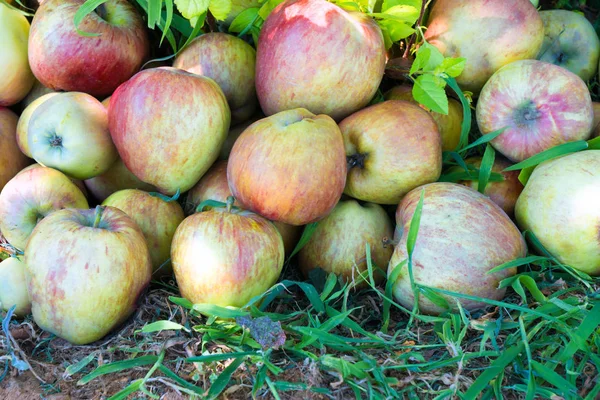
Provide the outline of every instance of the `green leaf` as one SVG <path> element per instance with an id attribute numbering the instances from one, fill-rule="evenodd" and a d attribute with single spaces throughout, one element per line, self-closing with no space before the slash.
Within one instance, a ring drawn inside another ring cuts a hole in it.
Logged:
<path id="1" fill-rule="evenodd" d="M 565 398 L 573 398 L 573 396 L 577 397 L 578 388 L 570 382 L 561 376 L 557 373 L 536 361 L 532 361 L 531 363 L 534 371 L 543 379 L 554 386 L 559 389 L 561 394 L 565 396 Z"/>
<path id="2" fill-rule="evenodd" d="M 410 25 L 414 24 L 417 20 L 421 10 L 413 6 L 407 5 L 396 5 L 387 9 L 378 15 L 389 18 L 393 18 L 397 20 L 405 22 Z"/>
<path id="3" fill-rule="evenodd" d="M 354 11 L 361 12 L 362 10 L 360 4 L 357 3 L 352 1 L 343 1 L 341 2 L 336 2 L 335 4 L 341 8 L 347 11 Z"/>
<path id="4" fill-rule="evenodd" d="M 71 376 L 79 372 L 80 371 L 96 358 L 97 354 L 98 353 L 94 351 L 79 361 L 68 366 L 63 374 L 63 379 Z"/>
<path id="5" fill-rule="evenodd" d="M 426 62 L 421 63 L 420 69 L 426 72 L 434 72 L 443 63 L 445 59 L 443 55 L 438 48 L 426 42 L 417 50 L 417 56 L 419 51 L 427 51 L 428 55 Z"/>
<path id="6" fill-rule="evenodd" d="M 157 25 L 161 18 L 162 0 L 148 0 L 148 26 L 151 30 Z"/>
<path id="7" fill-rule="evenodd" d="M 275 8 L 281 3 L 285 0 L 267 0 L 261 7 L 259 11 L 259 16 L 264 20 L 266 20 L 269 15 L 273 10 Z"/>
<path id="8" fill-rule="evenodd" d="M 227 386 L 231 379 L 233 374 L 244 361 L 244 357 L 240 357 L 234 361 L 218 375 L 217 379 L 213 382 L 208 392 L 207 397 L 209 399 L 216 399 Z"/>
<path id="9" fill-rule="evenodd" d="M 210 0 L 209 10 L 214 17 L 217 21 L 221 21 L 225 20 L 231 11 L 232 7 L 232 0 Z"/>
<path id="10" fill-rule="evenodd" d="M 415 247 L 419 229 L 422 211 L 423 206 L 424 202 L 424 197 L 425 189 L 421 189 L 420 199 L 414 212 L 410 224 L 409 231 L 407 239 L 407 250 L 410 260 L 411 258 Z"/>
<path id="11" fill-rule="evenodd" d="M 79 26 L 85 17 L 92 13 L 96 8 L 102 4 L 106 3 L 109 0 L 88 0 L 80 6 L 74 16 L 74 23 L 76 30 L 80 35 L 88 37 L 100 36 L 100 33 L 93 33 L 81 31 L 79 30 Z"/>
<path id="12" fill-rule="evenodd" d="M 434 304 L 439 307 L 443 309 L 450 309 L 450 308 L 449 304 L 445 298 L 439 295 L 434 291 L 426 287 L 419 287 L 419 291 L 428 299 Z"/>
<path id="13" fill-rule="evenodd" d="M 490 142 L 502 133 L 508 128 L 504 127 L 497 130 L 484 135 L 483 135 L 475 141 L 469 145 L 465 147 L 460 150 L 461 153 L 485 143 L 489 143 Z"/>
<path id="14" fill-rule="evenodd" d="M 247 29 L 249 25 L 253 25 L 259 16 L 258 11 L 259 13 L 259 7 L 252 7 L 254 8 L 249 8 L 243 11 L 234 18 L 229 27 L 229 32 L 233 32 L 238 33 L 242 32 Z"/>
<path id="15" fill-rule="evenodd" d="M 212 317 L 231 319 L 244 316 L 249 315 L 249 312 L 241 310 L 237 308 L 228 308 L 206 303 L 202 303 L 193 305 L 193 310 L 202 314 Z"/>
<path id="16" fill-rule="evenodd" d="M 481 163 L 479 175 L 478 187 L 478 191 L 483 194 L 488 183 L 491 174 L 495 159 L 495 151 L 493 147 L 487 144 L 485 152 Z"/>
<path id="17" fill-rule="evenodd" d="M 158 356 L 150 355 L 147 355 L 136 358 L 127 360 L 117 361 L 109 364 L 103 365 L 97 368 L 89 374 L 84 377 L 77 382 L 77 385 L 83 385 L 91 381 L 100 376 L 108 374 L 122 371 L 146 365 L 155 364 L 158 359 Z"/>
<path id="18" fill-rule="evenodd" d="M 524 265 L 535 262 L 548 260 L 548 257 L 538 256 L 526 256 L 528 257 L 521 258 L 504 263 L 488 271 L 487 274 L 495 273 L 506 269 L 518 267 Z"/>
<path id="19" fill-rule="evenodd" d="M 459 142 L 455 150 L 456 151 L 463 148 L 468 145 L 468 138 L 471 126 L 471 113 L 470 104 L 454 78 L 449 77 L 445 79 L 447 83 L 453 90 L 458 96 L 462 106 L 463 112 L 463 120 L 461 126 L 461 133 Z"/>
<path id="20" fill-rule="evenodd" d="M 307 224 L 304 229 L 301 237 L 299 241 L 294 249 L 288 258 L 288 260 L 292 258 L 295 255 L 307 244 L 314 233 L 317 227 L 318 222 L 312 222 L 314 223 Z"/>
<path id="21" fill-rule="evenodd" d="M 161 331 L 166 330 L 182 330 L 189 331 L 188 329 L 181 325 L 177 323 L 170 321 L 165 320 L 163 321 L 157 321 L 153 323 L 147 324 L 141 329 L 137 330 L 136 329 L 136 333 L 149 333 Z"/>
<path id="22" fill-rule="evenodd" d="M 208 354 L 197 356 L 190 357 L 185 359 L 185 362 L 199 362 L 206 363 L 226 360 L 234 358 L 236 359 L 247 356 L 257 356 L 260 354 L 256 352 L 234 352 L 230 353 L 224 353 Z"/>
<path id="23" fill-rule="evenodd" d="M 600 136 L 595 138 L 594 138 L 587 141 L 589 147 L 587 147 L 591 150 L 594 149 L 600 149 Z"/>
<path id="24" fill-rule="evenodd" d="M 460 75 L 464 69 L 466 62 L 466 58 L 462 57 L 454 58 L 448 58 L 444 59 L 438 68 L 440 72 L 444 72 L 450 77 L 454 78 Z"/>
<path id="25" fill-rule="evenodd" d="M 448 99 L 444 88 L 439 86 L 436 81 L 434 76 L 429 74 L 418 76 L 413 86 L 412 93 L 415 100 L 433 111 L 443 114 L 448 114 Z"/>
<path id="26" fill-rule="evenodd" d="M 513 165 L 503 170 L 503 171 L 512 171 L 530 167 L 536 166 L 543 162 L 553 159 L 557 157 L 576 152 L 587 149 L 589 144 L 585 141 L 577 141 L 573 142 L 570 142 L 559 145 L 534 155 L 523 161 Z"/>
<path id="27" fill-rule="evenodd" d="M 422 5 L 422 1 L 420 0 L 384 0 L 381 7 L 381 11 L 384 12 L 389 9 L 393 7 L 401 5 L 411 7 L 420 10 Z"/>
<path id="28" fill-rule="evenodd" d="M 184 17 L 190 20 L 195 17 L 198 17 L 204 13 L 208 10 L 210 0 L 174 0 L 177 8 Z"/>
<path id="29" fill-rule="evenodd" d="M 402 39 L 406 38 L 415 33 L 414 29 L 404 22 L 392 19 L 386 19 L 382 20 L 376 20 L 381 29 L 385 31 L 389 36 L 390 40 L 394 43 Z"/>

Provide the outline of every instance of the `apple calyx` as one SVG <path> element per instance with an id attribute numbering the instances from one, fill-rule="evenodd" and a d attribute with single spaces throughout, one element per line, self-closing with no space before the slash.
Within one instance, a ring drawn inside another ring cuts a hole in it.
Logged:
<path id="1" fill-rule="evenodd" d="M 369 153 L 357 153 L 346 157 L 348 158 L 347 159 L 347 169 L 349 170 L 352 168 L 356 167 L 360 168 L 364 168 L 364 166 L 365 160 L 368 154 Z"/>
<path id="2" fill-rule="evenodd" d="M 179 198 L 181 193 L 179 188 L 178 188 L 175 194 L 171 197 L 170 197 L 158 192 L 149 192 L 150 196 L 158 198 L 168 203 L 170 202 L 177 201 Z"/>
<path id="3" fill-rule="evenodd" d="M 532 124 L 535 120 L 539 119 L 542 115 L 535 103 L 531 100 L 529 100 L 523 104 L 516 109 L 514 113 L 513 117 L 515 121 L 518 125 L 528 125 Z"/>
<path id="4" fill-rule="evenodd" d="M 101 221 L 102 213 L 103 212 L 105 207 L 100 205 L 97 205 L 95 209 L 95 215 L 94 222 L 92 227 L 97 229 Z"/>
<path id="5" fill-rule="evenodd" d="M 49 143 L 51 147 L 62 147 L 62 137 L 58 136 L 55 132 L 51 137 Z"/>

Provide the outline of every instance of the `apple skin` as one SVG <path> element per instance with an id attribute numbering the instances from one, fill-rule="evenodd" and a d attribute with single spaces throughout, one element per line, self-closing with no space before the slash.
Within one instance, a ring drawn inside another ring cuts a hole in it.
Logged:
<path id="1" fill-rule="evenodd" d="M 230 189 L 235 198 L 243 208 L 253 211 L 273 221 L 277 221 L 297 226 L 317 221 L 325 217 L 335 207 L 343 192 L 346 181 L 346 160 L 343 140 L 339 127 L 332 118 L 326 115 L 316 115 L 305 109 L 300 108 L 281 112 L 258 121 L 249 126 L 235 142 L 228 161 L 227 176 Z"/>
<path id="2" fill-rule="evenodd" d="M 383 208 L 379 205 L 371 203 L 360 204 L 357 200 L 352 199 L 339 202 L 332 212 L 324 219 L 318 223 L 316 229 L 310 239 L 298 254 L 299 267 L 304 276 L 308 277 L 310 271 L 318 267 L 322 268 L 326 273 L 334 273 L 347 282 L 359 282 L 355 287 L 360 288 L 368 286 L 366 282 L 362 281 L 359 275 L 367 270 L 366 253 L 366 243 L 370 246 L 373 263 L 375 283 L 381 283 L 385 277 L 385 271 L 393 252 L 393 246 L 384 246 L 383 239 L 392 239 L 394 231 L 391 221 Z M 376 268 L 382 269 L 377 272 Z"/>
<path id="3" fill-rule="evenodd" d="M 600 136 L 600 103 L 598 102 L 594 102 L 592 103 L 594 119 L 593 120 L 593 126 L 594 126 L 591 137 L 594 138 Z"/>
<path id="4" fill-rule="evenodd" d="M 287 0 L 277 6 L 267 18 L 261 29 L 257 47 L 256 76 L 256 88 L 259 101 L 265 115 L 269 116 L 282 111 L 297 108 L 305 108 L 316 114 L 326 114 L 338 121 L 367 105 L 375 95 L 383 76 L 386 63 L 386 52 L 381 30 L 372 18 L 360 13 L 348 12 L 325 0 Z"/>
<path id="5" fill-rule="evenodd" d="M 53 90 L 44 86 L 36 78 L 32 88 L 21 102 L 20 105 L 23 112 L 32 102 L 33 102 L 39 98 L 47 94 L 52 93 L 58 93 Z"/>
<path id="6" fill-rule="evenodd" d="M 505 66 L 496 72 L 485 85 L 481 92 L 476 109 L 477 123 L 482 134 L 487 134 L 502 128 L 509 127 L 489 143 L 512 162 L 519 162 L 550 148 L 568 142 L 588 139 L 591 133 L 593 120 L 592 100 L 586 84 L 576 75 L 561 67 L 538 60 L 520 60 Z"/>
<path id="7" fill-rule="evenodd" d="M 164 265 L 169 259 L 172 239 L 176 229 L 185 217 L 181 206 L 175 201 L 166 201 L 147 192 L 135 189 L 125 189 L 112 194 L 101 205 L 110 206 L 120 209 L 133 219 L 143 232 L 150 252 L 154 276 L 169 276 L 172 272 L 170 264 Z"/>
<path id="8" fill-rule="evenodd" d="M 123 212 L 109 206 L 102 210 L 99 224 L 94 228 L 95 209 L 72 209 L 56 211 L 41 221 L 33 232 L 25 250 L 25 260 L 28 289 L 32 302 L 33 319 L 41 328 L 77 345 L 87 344 L 100 339 L 127 319 L 136 308 L 138 299 L 150 282 L 152 269 L 148 248 L 140 228 Z"/>
<path id="9" fill-rule="evenodd" d="M 539 164 L 534 170 L 516 204 L 515 215 L 519 226 L 524 230 L 529 230 L 534 233 L 542 245 L 561 262 L 588 274 L 596 276 L 600 275 L 600 243 L 598 239 L 598 226 L 600 226 L 600 210 L 596 204 L 600 195 L 600 150 L 586 150 L 553 159 Z"/>
<path id="10" fill-rule="evenodd" d="M 468 60 L 463 72 L 455 79 L 463 91 L 469 91 L 477 95 L 488 79 L 501 67 L 517 60 L 536 58 L 543 41 L 543 24 L 538 12 L 529 0 L 511 0 L 499 1 L 477 0 L 437 0 L 431 8 L 424 37 L 432 45 L 438 48 L 445 57 L 464 57 Z"/>
<path id="11" fill-rule="evenodd" d="M 438 113 L 434 111 L 427 110 L 433 118 L 437 125 L 442 141 L 442 151 L 454 151 L 460 140 L 463 117 L 463 110 L 460 102 L 450 97 L 448 101 L 449 110 L 447 115 Z M 411 102 L 420 106 L 425 109 L 422 105 L 415 101 L 412 95 L 412 85 L 400 85 L 392 88 L 384 94 L 385 100 L 403 100 Z"/>
<path id="12" fill-rule="evenodd" d="M 208 211 L 196 213 L 186 218 L 177 229 L 172 243 L 171 256 L 176 279 L 182 296 L 194 303 L 207 303 L 222 306 L 242 307 L 251 299 L 263 293 L 276 282 L 282 270 L 284 261 L 284 247 L 282 238 L 271 222 L 256 214 L 246 211 L 230 210 L 222 208 L 215 208 Z"/>
<path id="13" fill-rule="evenodd" d="M 110 103 L 111 96 L 108 96 L 108 97 L 103 100 L 102 100 L 101 104 L 108 110 Z"/>
<path id="14" fill-rule="evenodd" d="M 413 255 L 413 272 L 415 282 L 431 287 L 496 300 L 503 299 L 506 289 L 497 287 L 500 281 L 515 274 L 516 268 L 506 269 L 493 274 L 488 274 L 489 270 L 508 261 L 525 256 L 527 252 L 527 246 L 519 230 L 499 206 L 482 194 L 464 186 L 452 183 L 432 183 L 418 188 L 407 194 L 399 205 L 396 214 L 396 220 L 401 236 L 390 261 L 388 269 L 388 277 L 397 265 L 407 258 L 407 239 L 412 218 L 419 201 L 422 190 L 425 190 L 424 200 L 418 235 Z M 412 308 L 414 299 L 407 266 L 404 266 L 393 288 L 394 297 L 403 307 Z M 419 311 L 429 314 L 438 314 L 445 310 L 436 305 L 424 296 L 419 295 Z M 485 303 L 456 298 L 464 308 L 471 311 L 485 306 Z M 439 294 L 445 297 L 452 309 L 457 309 L 454 298 Z"/>
<path id="15" fill-rule="evenodd" d="M 139 70 L 143 63 L 149 57 L 149 43 L 144 22 L 133 6 L 125 0 L 110 0 L 85 17 L 79 26 L 80 31 L 98 33 L 100 36 L 90 37 L 82 36 L 76 31 L 73 20 L 76 12 L 86 0 L 46 0 L 39 7 L 32 21 L 29 43 L 29 60 L 33 73 L 42 84 L 50 89 L 57 90 L 85 92 L 94 96 L 107 96 Z"/>
<path id="16" fill-rule="evenodd" d="M 356 199 L 381 204 L 398 204 L 403 196 L 416 187 L 439 180 L 442 168 L 442 155 L 441 138 L 436 124 L 431 115 L 417 105 L 401 100 L 388 100 L 363 109 L 351 115 L 340 122 L 339 126 L 343 136 L 349 167 L 355 161 L 356 166 L 349 169 L 344 193 Z"/>
<path id="17" fill-rule="evenodd" d="M 219 84 L 227 99 L 231 112 L 232 125 L 246 120 L 256 111 L 257 103 L 255 85 L 255 74 L 256 52 L 253 47 L 243 40 L 235 36 L 220 32 L 209 32 L 194 39 L 174 60 L 173 67 L 211 78 Z"/>
<path id="18" fill-rule="evenodd" d="M 127 168 L 119 157 L 116 162 L 105 173 L 90 179 L 84 181 L 85 186 L 94 198 L 99 202 L 103 201 L 112 194 L 121 190 L 128 189 L 138 189 L 149 192 L 157 191 L 155 187 L 140 180 L 132 173 Z"/>
<path id="19" fill-rule="evenodd" d="M 2 72 L 2 79 L 0 79 L 0 106 L 10 106 L 16 104 L 24 98 L 33 86 L 35 79 L 28 62 L 28 46 L 27 42 L 30 31 L 30 25 L 26 17 L 17 11 L 10 9 L 6 4 L 0 4 L 0 49 L 2 49 L 2 55 L 0 58 L 0 69 Z"/>
<path id="20" fill-rule="evenodd" d="M 31 114 L 27 132 L 27 144 L 34 159 L 40 164 L 57 169 L 71 177 L 84 180 L 97 176 L 107 171 L 118 158 L 117 151 L 112 141 L 108 126 L 108 117 L 106 109 L 100 102 L 89 94 L 78 92 L 58 93 L 42 102 Z"/>
<path id="21" fill-rule="evenodd" d="M 505 181 L 495 182 L 488 182 L 483 193 L 487 196 L 495 203 L 501 207 L 509 217 L 514 218 L 514 210 L 516 202 L 523 189 L 523 185 L 518 178 L 520 171 L 511 171 L 501 172 L 505 169 L 509 167 L 513 164 L 499 155 L 497 155 L 492 166 L 492 172 L 501 173 Z M 465 159 L 465 164 L 471 164 L 476 168 L 480 168 L 482 159 L 479 155 Z M 474 190 L 478 190 L 478 181 L 469 180 L 465 180 L 457 182 Z M 457 167 L 455 171 L 464 171 L 461 167 Z"/>
<path id="22" fill-rule="evenodd" d="M 245 129 L 253 123 L 265 117 L 263 113 L 259 113 L 246 121 L 231 127 L 224 143 L 219 154 L 218 160 L 226 160 L 228 159 L 234 144 L 237 139 Z"/>
<path id="23" fill-rule="evenodd" d="M 39 97 L 34 100 L 24 109 L 19 118 L 17 126 L 16 138 L 17 144 L 22 153 L 28 157 L 33 159 L 28 143 L 28 129 L 30 120 L 33 113 L 41 104 L 50 98 L 58 94 L 57 92 L 51 92 Z"/>
<path id="24" fill-rule="evenodd" d="M 31 301 L 28 293 L 25 272 L 25 266 L 21 260 L 15 257 L 10 257 L 0 263 L 0 309 L 7 311 L 14 305 L 16 307 L 14 313 L 16 316 L 23 317 L 31 313 Z"/>
<path id="25" fill-rule="evenodd" d="M 185 211 L 188 216 L 195 213 L 197 207 L 205 200 L 214 200 L 226 203 L 228 197 L 232 195 L 228 185 L 227 176 L 227 161 L 217 161 L 192 189 L 188 191 L 185 204 Z M 285 254 L 290 255 L 297 243 L 301 234 L 301 227 L 295 226 L 275 221 L 273 223 L 282 236 L 284 242 Z"/>
<path id="26" fill-rule="evenodd" d="M 2 144 L 2 150 L 0 153 L 0 191 L 2 191 L 3 187 L 20 171 L 33 162 L 23 154 L 18 147 L 16 134 L 18 121 L 17 115 L 8 108 L 0 106 L 0 141 Z"/>
<path id="27" fill-rule="evenodd" d="M 544 25 L 544 41 L 537 58 L 542 61 L 549 62 L 567 69 L 579 76 L 582 80 L 587 81 L 593 77 L 597 71 L 600 53 L 600 40 L 594 28 L 585 16 L 573 11 L 554 9 L 556 10 L 545 10 L 539 12 Z"/>
<path id="28" fill-rule="evenodd" d="M 39 220 L 60 209 L 67 208 L 88 208 L 88 203 L 83 193 L 68 177 L 59 171 L 51 168 L 30 168 L 19 173 L 5 185 L 4 189 L 0 193 L 0 230 L 2 234 L 10 244 L 19 249 L 24 249 L 28 238 Z"/>
<path id="29" fill-rule="evenodd" d="M 174 195 L 178 189 L 183 193 L 190 189 L 202 176 L 216 160 L 227 135 L 230 125 L 231 113 L 224 94 L 216 82 L 209 78 L 170 67 L 160 67 L 141 71 L 117 89 L 111 97 L 108 113 L 110 131 L 120 156 L 129 170 L 142 181 L 154 185 L 163 194 Z"/>
<path id="30" fill-rule="evenodd" d="M 78 179 L 73 178 L 69 178 L 81 191 L 84 195 L 85 198 L 88 199 L 88 192 L 86 187 L 83 181 Z M 34 163 L 29 165 L 19 172 L 19 174 L 34 168 L 50 168 L 39 164 L 40 163 Z"/>

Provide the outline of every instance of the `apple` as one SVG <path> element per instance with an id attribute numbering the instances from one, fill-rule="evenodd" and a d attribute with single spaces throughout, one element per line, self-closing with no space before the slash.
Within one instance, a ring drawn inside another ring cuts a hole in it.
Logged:
<path id="1" fill-rule="evenodd" d="M 21 318 L 31 313 L 31 301 L 27 289 L 25 270 L 25 266 L 21 260 L 16 257 L 10 257 L 0 263 L 0 309 L 7 311 L 13 306 L 15 306 L 14 314 Z"/>
<path id="2" fill-rule="evenodd" d="M 332 118 L 326 115 L 316 115 L 305 109 L 299 108 L 280 112 L 253 123 L 240 135 L 233 147 L 228 161 L 227 176 L 230 189 L 233 195 L 242 207 L 255 212 L 271 220 L 298 226 L 317 221 L 325 217 L 335 206 L 341 197 L 346 181 L 346 160 L 342 135 L 338 126 Z"/>
<path id="3" fill-rule="evenodd" d="M 19 148 L 23 154 L 30 158 L 33 158 L 29 147 L 28 140 L 28 132 L 29 124 L 32 115 L 35 110 L 44 102 L 50 98 L 58 94 L 57 92 L 52 92 L 41 96 L 32 101 L 23 111 L 20 116 L 18 120 L 16 136 L 16 141 Z"/>
<path id="4" fill-rule="evenodd" d="M 69 178 L 81 191 L 86 199 L 88 198 L 88 192 L 86 187 L 83 181 L 78 179 L 73 178 Z M 34 168 L 48 168 L 48 167 L 43 166 L 38 163 L 34 163 L 29 165 L 25 168 L 19 172 L 19 174 Z"/>
<path id="5" fill-rule="evenodd" d="M 591 137 L 594 138 L 600 136 L 600 103 L 598 102 L 594 102 L 592 103 L 594 119 L 593 120 L 593 126 L 594 126 Z"/>
<path id="6" fill-rule="evenodd" d="M 21 153 L 18 146 L 16 134 L 18 121 L 17 115 L 8 108 L 0 106 L 0 141 L 2 144 L 2 150 L 0 153 L 0 192 L 10 179 L 12 179 L 21 170 L 31 163 L 31 160 Z"/>
<path id="7" fill-rule="evenodd" d="M 0 79 L 0 106 L 10 106 L 16 104 L 24 98 L 33 86 L 34 78 L 28 62 L 28 47 L 27 43 L 30 30 L 30 24 L 24 15 L 18 11 L 11 9 L 5 4 L 0 4 L 0 48 L 2 52 L 0 56 L 0 69 L 2 72 L 2 79 Z"/>
<path id="8" fill-rule="evenodd" d="M 231 127 L 223 145 L 219 154 L 218 160 L 227 160 L 235 142 L 244 130 L 253 123 L 265 117 L 262 113 L 258 113 L 246 121 Z"/>
<path id="9" fill-rule="evenodd" d="M 465 57 L 467 61 L 464 70 L 456 79 L 462 90 L 472 92 L 477 95 L 488 79 L 501 67 L 517 60 L 535 59 L 543 43 L 544 29 L 541 17 L 529 0 L 509 0 L 499 1 L 477 0 L 437 0 L 433 5 L 426 23 L 427 29 L 424 35 L 425 40 L 440 50 L 445 57 Z"/>
<path id="10" fill-rule="evenodd" d="M 412 258 L 414 281 L 418 284 L 473 296 L 496 300 L 502 299 L 507 288 L 498 288 L 500 281 L 515 274 L 516 268 L 505 269 L 492 274 L 488 273 L 493 268 L 517 258 L 526 257 L 527 246 L 519 230 L 499 206 L 487 197 L 472 189 L 453 183 L 432 183 L 415 189 L 406 195 L 397 208 L 396 219 L 401 235 L 399 242 L 396 246 L 388 267 L 388 277 L 399 264 L 408 258 L 407 240 L 411 223 L 423 190 L 424 199 L 418 234 Z M 394 298 L 404 307 L 412 308 L 414 301 L 408 267 L 404 265 L 393 287 Z M 438 294 L 446 299 L 451 309 L 457 310 L 456 301 L 469 311 L 484 307 L 486 303 Z M 444 309 L 421 294 L 419 298 L 419 311 L 429 314 L 440 314 Z"/>
<path id="11" fill-rule="evenodd" d="M 567 69 L 587 81 L 593 77 L 597 71 L 600 53 L 600 40 L 594 28 L 585 16 L 573 11 L 556 9 L 554 10 L 545 10 L 539 12 L 544 25 L 544 41 L 537 58 L 542 61 L 549 62 Z"/>
<path id="12" fill-rule="evenodd" d="M 51 168 L 31 168 L 18 174 L 8 182 L 0 193 L 0 230 L 2 234 L 10 244 L 19 249 L 24 249 L 30 234 L 38 222 L 54 211 L 65 208 L 88 208 L 87 200 L 79 188 L 65 175 L 59 171 Z"/>
<path id="13" fill-rule="evenodd" d="M 259 101 L 265 115 L 269 116 L 285 110 L 304 107 L 315 114 L 327 114 L 337 121 L 366 106 L 375 95 L 383 76 L 387 59 L 383 36 L 379 27 L 371 17 L 359 12 L 349 12 L 326 0 L 286 0 L 277 6 L 269 15 L 261 29 L 257 47 L 256 72 L 256 88 Z"/>
<path id="14" fill-rule="evenodd" d="M 501 173 L 503 177 L 504 181 L 488 182 L 483 193 L 503 209 L 510 218 L 514 217 L 514 210 L 516 202 L 523 189 L 523 185 L 518 178 L 520 171 L 509 171 L 503 172 L 503 170 L 514 165 L 501 156 L 497 155 L 492 166 L 492 172 Z M 479 169 L 482 161 L 482 157 L 478 156 L 466 158 L 465 163 L 470 164 Z M 478 191 L 478 180 L 465 180 L 457 182 Z M 453 171 L 465 171 L 460 167 L 456 167 Z"/>
<path id="15" fill-rule="evenodd" d="M 209 200 L 215 200 L 226 204 L 228 197 L 232 195 L 228 185 L 227 176 L 227 161 L 217 161 L 191 190 L 187 192 L 187 197 L 185 203 L 185 211 L 188 216 L 196 212 L 196 208 L 204 201 Z M 299 240 L 302 229 L 298 226 L 291 225 L 280 222 L 274 221 L 274 224 L 283 238 L 285 253 L 287 255 L 291 254 Z"/>
<path id="16" fill-rule="evenodd" d="M 591 135 L 593 119 L 592 103 L 589 91 L 584 81 L 573 73 L 561 67 L 538 60 L 520 60 L 505 66 L 496 72 L 485 85 L 481 92 L 476 108 L 477 123 L 482 134 L 487 134 L 506 127 L 506 130 L 490 142 L 493 147 L 513 162 L 520 162 L 534 155 L 558 145 L 568 142 L 588 139 Z"/>
<path id="17" fill-rule="evenodd" d="M 128 189 L 138 189 L 149 192 L 156 191 L 155 187 L 140 180 L 132 173 L 128 169 L 119 157 L 116 162 L 105 173 L 90 179 L 84 181 L 85 187 L 99 203 L 103 201 L 112 194 L 121 190 Z"/>
<path id="18" fill-rule="evenodd" d="M 31 115 L 27 130 L 27 142 L 33 158 L 40 164 L 57 169 L 71 177 L 84 180 L 97 176 L 107 171 L 117 159 L 118 155 L 108 129 L 108 116 L 105 107 L 96 99 L 89 94 L 78 92 L 58 93 L 44 101 L 35 109 Z"/>
<path id="19" fill-rule="evenodd" d="M 23 111 L 33 102 L 39 98 L 47 94 L 52 93 L 56 93 L 55 91 L 43 85 L 35 78 L 33 86 L 25 97 L 20 104 Z"/>
<path id="20" fill-rule="evenodd" d="M 368 283 L 358 276 L 367 270 L 366 245 L 370 246 L 375 282 L 380 283 L 386 275 L 381 272 L 386 269 L 393 252 L 393 247 L 384 245 L 384 240 L 393 238 L 394 229 L 390 220 L 384 209 L 379 205 L 371 203 L 361 203 L 352 199 L 339 202 L 330 214 L 317 224 L 316 229 L 306 244 L 299 252 L 298 265 L 304 276 L 308 277 L 310 271 L 318 267 L 329 273 L 334 273 L 346 281 L 357 282 L 357 287 L 366 287 Z"/>
<path id="21" fill-rule="evenodd" d="M 531 231 L 545 248 L 561 262 L 590 275 L 600 276 L 600 243 L 598 239 L 600 220 L 600 210 L 597 205 L 600 194 L 600 150 L 586 150 L 549 160 L 538 165 L 534 170 L 516 204 L 515 213 L 517 222 L 522 229 Z"/>
<path id="22" fill-rule="evenodd" d="M 206 303 L 227 307 L 241 307 L 254 297 L 263 293 L 277 282 L 283 267 L 284 259 L 284 247 L 282 238 L 273 224 L 261 216 L 245 210 L 215 208 L 208 211 L 196 213 L 186 218 L 177 228 L 172 244 L 171 257 L 176 279 L 182 296 L 195 304 Z"/>
<path id="23" fill-rule="evenodd" d="M 153 275 L 160 276 L 172 274 L 170 264 L 166 265 L 170 257 L 171 242 L 176 229 L 185 217 L 182 209 L 175 199 L 164 199 L 159 195 L 150 193 L 135 189 L 125 189 L 112 194 L 103 201 L 102 205 L 118 208 L 127 214 L 141 228 L 149 248 L 153 269 Z"/>
<path id="24" fill-rule="evenodd" d="M 138 300 L 150 281 L 152 270 L 149 252 L 142 232 L 132 219 L 120 210 L 110 207 L 99 207 L 95 209 L 70 209 L 56 211 L 40 222 L 33 232 L 25 250 L 25 260 L 28 289 L 32 302 L 33 319 L 41 328 L 77 345 L 87 344 L 100 339 L 127 319 L 136 308 Z"/>
<path id="25" fill-rule="evenodd" d="M 108 110 L 110 103 L 111 96 L 109 96 L 103 100 L 101 101 L 103 102 L 101 102 L 104 107 Z"/>
<path id="26" fill-rule="evenodd" d="M 211 78 L 219 84 L 227 99 L 231 112 L 232 124 L 243 122 L 249 118 L 255 111 L 257 104 L 255 85 L 255 74 L 256 52 L 252 46 L 236 36 L 220 32 L 209 32 L 196 38 L 178 54 L 173 63 L 173 67 L 185 70 L 189 72 Z"/>
<path id="27" fill-rule="evenodd" d="M 109 111 L 109 125 L 111 134 L 120 156 L 129 170 L 142 181 L 154 185 L 162 193 L 172 195 L 179 189 L 181 193 L 187 192 L 196 183 L 215 161 L 224 142 L 230 125 L 231 113 L 223 92 L 215 81 L 209 78 L 170 67 L 161 67 L 141 71 L 117 89 L 111 97 Z"/>
<path id="28" fill-rule="evenodd" d="M 32 21 L 29 39 L 29 63 L 36 78 L 46 87 L 57 90 L 85 92 L 94 96 L 107 96 L 139 70 L 143 63 L 149 57 L 149 43 L 144 22 L 134 7 L 127 0 L 111 0 L 99 5 L 96 9 L 83 19 L 78 27 L 80 31 L 98 34 L 94 36 L 84 36 L 77 32 L 73 17 L 86 0 L 46 0 L 39 7 Z"/>
<path id="29" fill-rule="evenodd" d="M 339 126 L 343 136 L 348 162 L 348 175 L 344 193 L 356 199 L 381 204 L 398 204 L 403 196 L 416 187 L 439 180 L 442 168 L 442 155 L 441 138 L 436 123 L 429 113 L 418 106 L 409 102 L 400 100 L 390 100 L 367 107 L 353 114 L 341 121 Z"/>
<path id="30" fill-rule="evenodd" d="M 463 110 L 460 102 L 452 98 L 448 98 L 448 114 L 442 114 L 427 109 L 414 100 L 412 93 L 412 86 L 408 85 L 400 85 L 392 88 L 384 94 L 385 100 L 403 100 L 411 102 L 420 106 L 428 111 L 436 123 L 441 137 L 443 151 L 454 151 L 460 140 L 463 117 Z"/>

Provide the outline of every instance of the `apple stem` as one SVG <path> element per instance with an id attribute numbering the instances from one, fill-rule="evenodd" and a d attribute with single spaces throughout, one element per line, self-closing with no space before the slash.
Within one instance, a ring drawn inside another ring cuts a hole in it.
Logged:
<path id="1" fill-rule="evenodd" d="M 367 154 L 362 154 L 358 153 L 348 156 L 347 157 L 347 166 L 348 170 L 349 170 L 355 167 L 364 168 L 364 162 L 366 158 Z"/>
<path id="2" fill-rule="evenodd" d="M 228 196 L 227 199 L 227 203 L 226 201 L 227 207 L 227 212 L 231 212 L 233 205 L 235 201 L 235 198 L 232 196 Z"/>
<path id="3" fill-rule="evenodd" d="M 99 226 L 104 208 L 103 206 L 97 205 L 95 209 L 95 217 L 94 221 L 93 228 L 97 228 Z"/>

